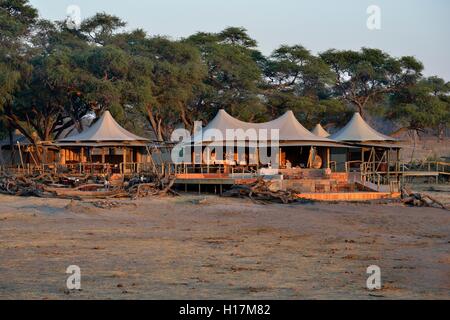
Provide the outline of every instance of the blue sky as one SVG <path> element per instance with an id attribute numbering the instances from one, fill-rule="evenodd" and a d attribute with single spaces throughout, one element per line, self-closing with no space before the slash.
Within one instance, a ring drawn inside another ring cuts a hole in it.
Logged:
<path id="1" fill-rule="evenodd" d="M 379 48 L 395 56 L 413 55 L 425 64 L 425 75 L 438 75 L 450 81 L 450 6 L 450 0 L 339 0 L 168 0 L 30 0 L 31 4 L 37 7 L 42 17 L 53 20 L 62 20 L 66 15 L 66 8 L 70 5 L 79 5 L 83 19 L 99 12 L 105 12 L 116 15 L 128 22 L 127 29 L 142 28 L 152 35 L 165 35 L 175 39 L 188 36 L 198 31 L 218 32 L 228 26 L 241 26 L 246 28 L 251 36 L 257 40 L 261 51 L 267 55 L 281 44 L 302 44 L 314 53 L 320 52 L 330 48 L 345 49 L 358 49 L 363 46 Z M 366 10 L 369 5 L 378 5 L 381 10 L 381 30 L 369 30 L 366 26 L 367 15 Z"/>

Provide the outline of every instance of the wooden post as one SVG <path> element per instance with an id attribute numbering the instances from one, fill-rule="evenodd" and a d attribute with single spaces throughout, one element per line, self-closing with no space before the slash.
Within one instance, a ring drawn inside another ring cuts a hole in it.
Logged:
<path id="1" fill-rule="evenodd" d="M 20 143 L 21 142 L 17 141 L 18 148 L 21 164 L 23 169 L 24 165 L 21 149 Z"/>
<path id="2" fill-rule="evenodd" d="M 327 167 L 329 170 L 330 166 L 330 148 L 328 147 L 326 148 L 327 156 Z"/>
<path id="3" fill-rule="evenodd" d="M 387 171 L 388 185 L 390 182 L 390 154 L 391 148 L 389 148 L 389 150 L 387 152 Z"/>
<path id="4" fill-rule="evenodd" d="M 400 148 L 397 148 L 396 153 L 396 173 L 397 171 L 396 178 L 399 183 L 400 178 L 399 180 L 400 163 Z"/>
<path id="5" fill-rule="evenodd" d="M 59 161 L 60 164 L 64 165 L 66 162 L 66 149 L 62 149 L 60 152 Z"/>
<path id="6" fill-rule="evenodd" d="M 376 168 L 376 154 L 375 149 L 373 146 L 371 150 L 371 155 L 373 156 L 372 161 L 373 165 L 373 169 L 371 170 L 376 171 L 377 171 Z"/>
<path id="7" fill-rule="evenodd" d="M 123 147 L 123 168 L 122 173 L 125 174 L 126 170 L 126 161 L 127 163 L 126 156 L 126 147 Z"/>
<path id="8" fill-rule="evenodd" d="M 282 158 L 281 151 L 281 147 L 279 147 L 278 154 L 278 168 L 282 167 L 281 166 Z"/>

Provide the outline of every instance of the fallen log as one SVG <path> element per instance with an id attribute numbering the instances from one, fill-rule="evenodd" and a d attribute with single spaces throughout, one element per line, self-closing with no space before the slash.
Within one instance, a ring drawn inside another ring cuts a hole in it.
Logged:
<path id="1" fill-rule="evenodd" d="M 401 193 L 401 202 L 408 205 L 413 206 L 424 207 L 422 206 L 431 207 L 438 207 L 446 210 L 450 210 L 449 208 L 447 208 L 444 204 L 433 197 L 427 194 L 417 193 L 419 192 L 414 192 L 407 188 L 402 188 Z"/>

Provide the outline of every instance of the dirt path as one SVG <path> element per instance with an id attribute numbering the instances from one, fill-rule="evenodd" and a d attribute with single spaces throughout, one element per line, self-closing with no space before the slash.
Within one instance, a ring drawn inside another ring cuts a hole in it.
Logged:
<path id="1" fill-rule="evenodd" d="M 188 298 L 272 298 L 276 299 L 411 298 L 450 299 L 450 212 L 439 209 L 423 208 L 407 208 L 397 205 L 343 204 L 256 205 L 249 201 L 208 196 L 201 204 L 194 203 L 195 196 L 159 199 L 146 199 L 115 209 L 101 209 L 85 204 L 68 205 L 70 201 L 57 199 L 21 198 L 0 195 L 0 298 L 51 299 L 69 299 Z M 377 264 L 381 269 L 383 289 L 374 293 L 365 288 L 367 266 Z M 80 265 L 82 290 L 69 292 L 65 289 L 67 265 Z"/>

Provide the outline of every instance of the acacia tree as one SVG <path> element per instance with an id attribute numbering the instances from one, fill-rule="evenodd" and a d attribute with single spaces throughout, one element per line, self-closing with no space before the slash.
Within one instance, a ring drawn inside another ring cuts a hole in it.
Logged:
<path id="1" fill-rule="evenodd" d="M 85 40 L 89 42 L 94 44 L 103 46 L 108 44 L 112 41 L 114 34 L 116 34 L 119 29 L 126 26 L 126 23 L 119 18 L 115 16 L 104 13 L 98 13 L 93 16 L 84 20 L 81 24 L 80 28 L 78 32 L 80 36 L 83 36 Z"/>
<path id="2" fill-rule="evenodd" d="M 203 61 L 207 69 L 207 75 L 203 81 L 204 87 L 195 102 L 193 109 L 198 110 L 199 118 L 204 120 L 208 119 L 221 108 L 225 109 L 233 115 L 248 121 L 254 121 L 266 119 L 266 108 L 260 96 L 261 92 L 260 87 L 263 76 L 259 63 L 262 56 L 256 49 L 256 41 L 250 38 L 244 28 L 230 27 L 219 33 L 196 33 L 185 40 L 193 44 L 200 50 Z"/>
<path id="3" fill-rule="evenodd" d="M 287 46 L 283 45 L 277 49 L 264 61 L 263 66 L 265 78 L 264 93 L 267 103 L 268 108 L 272 118 L 278 116 L 287 110 L 292 110 L 300 121 L 306 126 L 311 127 L 317 123 L 323 121 L 330 125 L 335 124 L 340 124 L 347 119 L 348 107 L 343 103 L 330 97 L 331 93 L 329 88 L 332 83 L 332 73 L 327 65 L 319 58 L 315 56 L 308 50 L 300 45 Z"/>
<path id="4" fill-rule="evenodd" d="M 394 58 L 378 49 L 363 48 L 359 51 L 346 50 L 340 51 L 333 49 L 321 53 L 320 56 L 330 67 L 334 74 L 335 79 L 333 89 L 335 96 L 355 106 L 363 117 L 367 106 L 380 101 L 386 94 L 396 92 L 403 88 L 414 85 L 421 76 L 423 65 L 413 57 L 407 56 L 399 58 Z"/>
<path id="5" fill-rule="evenodd" d="M 443 140 L 445 132 L 450 123 L 450 82 L 445 82 L 445 80 L 436 76 L 432 76 L 423 80 L 423 84 L 428 87 L 433 97 L 435 108 L 433 108 L 433 117 L 434 119 L 432 127 L 436 129 L 438 138 L 439 140 Z"/>
<path id="6" fill-rule="evenodd" d="M 397 135 L 407 130 L 412 131 L 417 134 L 424 132 L 428 128 L 434 129 L 439 140 L 443 139 L 445 130 L 450 122 L 450 101 L 449 97 L 450 89 L 450 84 L 442 79 L 437 77 L 431 77 L 420 80 L 416 85 L 404 89 L 392 95 L 388 106 L 387 117 L 396 121 L 401 127 L 393 133 Z"/>
<path id="7" fill-rule="evenodd" d="M 146 79 L 140 77 L 139 83 L 146 83 L 146 91 L 140 90 L 138 108 L 147 118 L 157 140 L 161 141 L 169 139 L 171 132 L 175 126 L 181 123 L 188 129 L 192 128 L 195 111 L 192 107 L 192 102 L 203 85 L 202 81 L 206 74 L 206 70 L 202 62 L 199 51 L 191 44 L 181 41 L 172 41 L 163 37 L 149 37 L 140 29 L 135 31 L 118 35 L 114 38 L 114 43 L 128 53 L 131 57 L 144 59 L 148 62 L 146 70 Z M 137 93 L 136 88 L 130 88 L 132 92 Z"/>
<path id="8" fill-rule="evenodd" d="M 4 114 L 12 128 L 18 128 L 34 145 L 43 140 L 47 141 L 59 136 L 66 129 L 73 126 L 79 131 L 83 129 L 81 119 L 88 113 L 93 111 L 99 115 L 108 108 L 119 120 L 124 116 L 123 108 L 131 99 L 127 92 L 131 88 L 139 91 L 141 87 L 138 82 L 144 77 L 150 77 L 149 73 L 142 73 L 145 69 L 142 63 L 119 48 L 109 45 L 93 44 L 77 31 L 66 28 L 64 23 L 52 23 L 44 21 L 35 27 L 31 41 L 33 45 L 29 60 L 30 74 L 22 84 L 21 88 L 14 93 L 13 101 L 5 109 Z M 141 71 L 141 77 L 136 76 Z M 89 26 L 94 27 L 92 21 Z"/>
<path id="9" fill-rule="evenodd" d="M 159 141 L 167 140 L 175 126 L 182 125 L 191 130 L 194 118 L 207 122 L 221 107 L 244 121 L 263 121 L 277 116 L 288 109 L 293 110 L 302 123 L 310 127 L 321 120 L 333 124 L 340 124 L 346 121 L 351 110 L 355 108 L 363 114 L 373 106 L 386 112 L 386 116 L 402 126 L 418 132 L 432 127 L 441 138 L 449 122 L 449 84 L 436 77 L 421 80 L 422 64 L 411 57 L 394 58 L 379 50 L 363 48 L 359 51 L 343 51 L 329 50 L 316 57 L 301 45 L 281 46 L 266 58 L 257 48 L 257 42 L 249 36 L 245 28 L 229 27 L 218 33 L 197 33 L 178 42 L 164 37 L 150 37 L 142 30 L 127 32 L 120 31 L 126 24 L 119 18 L 102 12 L 83 21 L 79 29 L 67 28 L 65 22 L 52 22 L 38 19 L 36 11 L 24 0 L 0 0 L 0 124 L 10 132 L 18 128 L 32 143 L 57 138 L 71 126 L 80 131 L 84 129 L 82 119 L 87 114 L 93 112 L 99 115 L 106 109 L 110 110 L 122 125 L 141 132 L 148 128 L 152 130 Z"/>
<path id="10" fill-rule="evenodd" d="M 5 108 L 9 108 L 13 100 L 14 93 L 20 86 L 21 80 L 28 76 L 31 68 L 28 62 L 30 47 L 27 41 L 37 20 L 37 10 L 31 7 L 26 0 L 1 0 L 0 3 L 0 116 L 2 131 L 8 131 L 11 145 L 13 128 L 9 119 L 5 117 Z"/>

